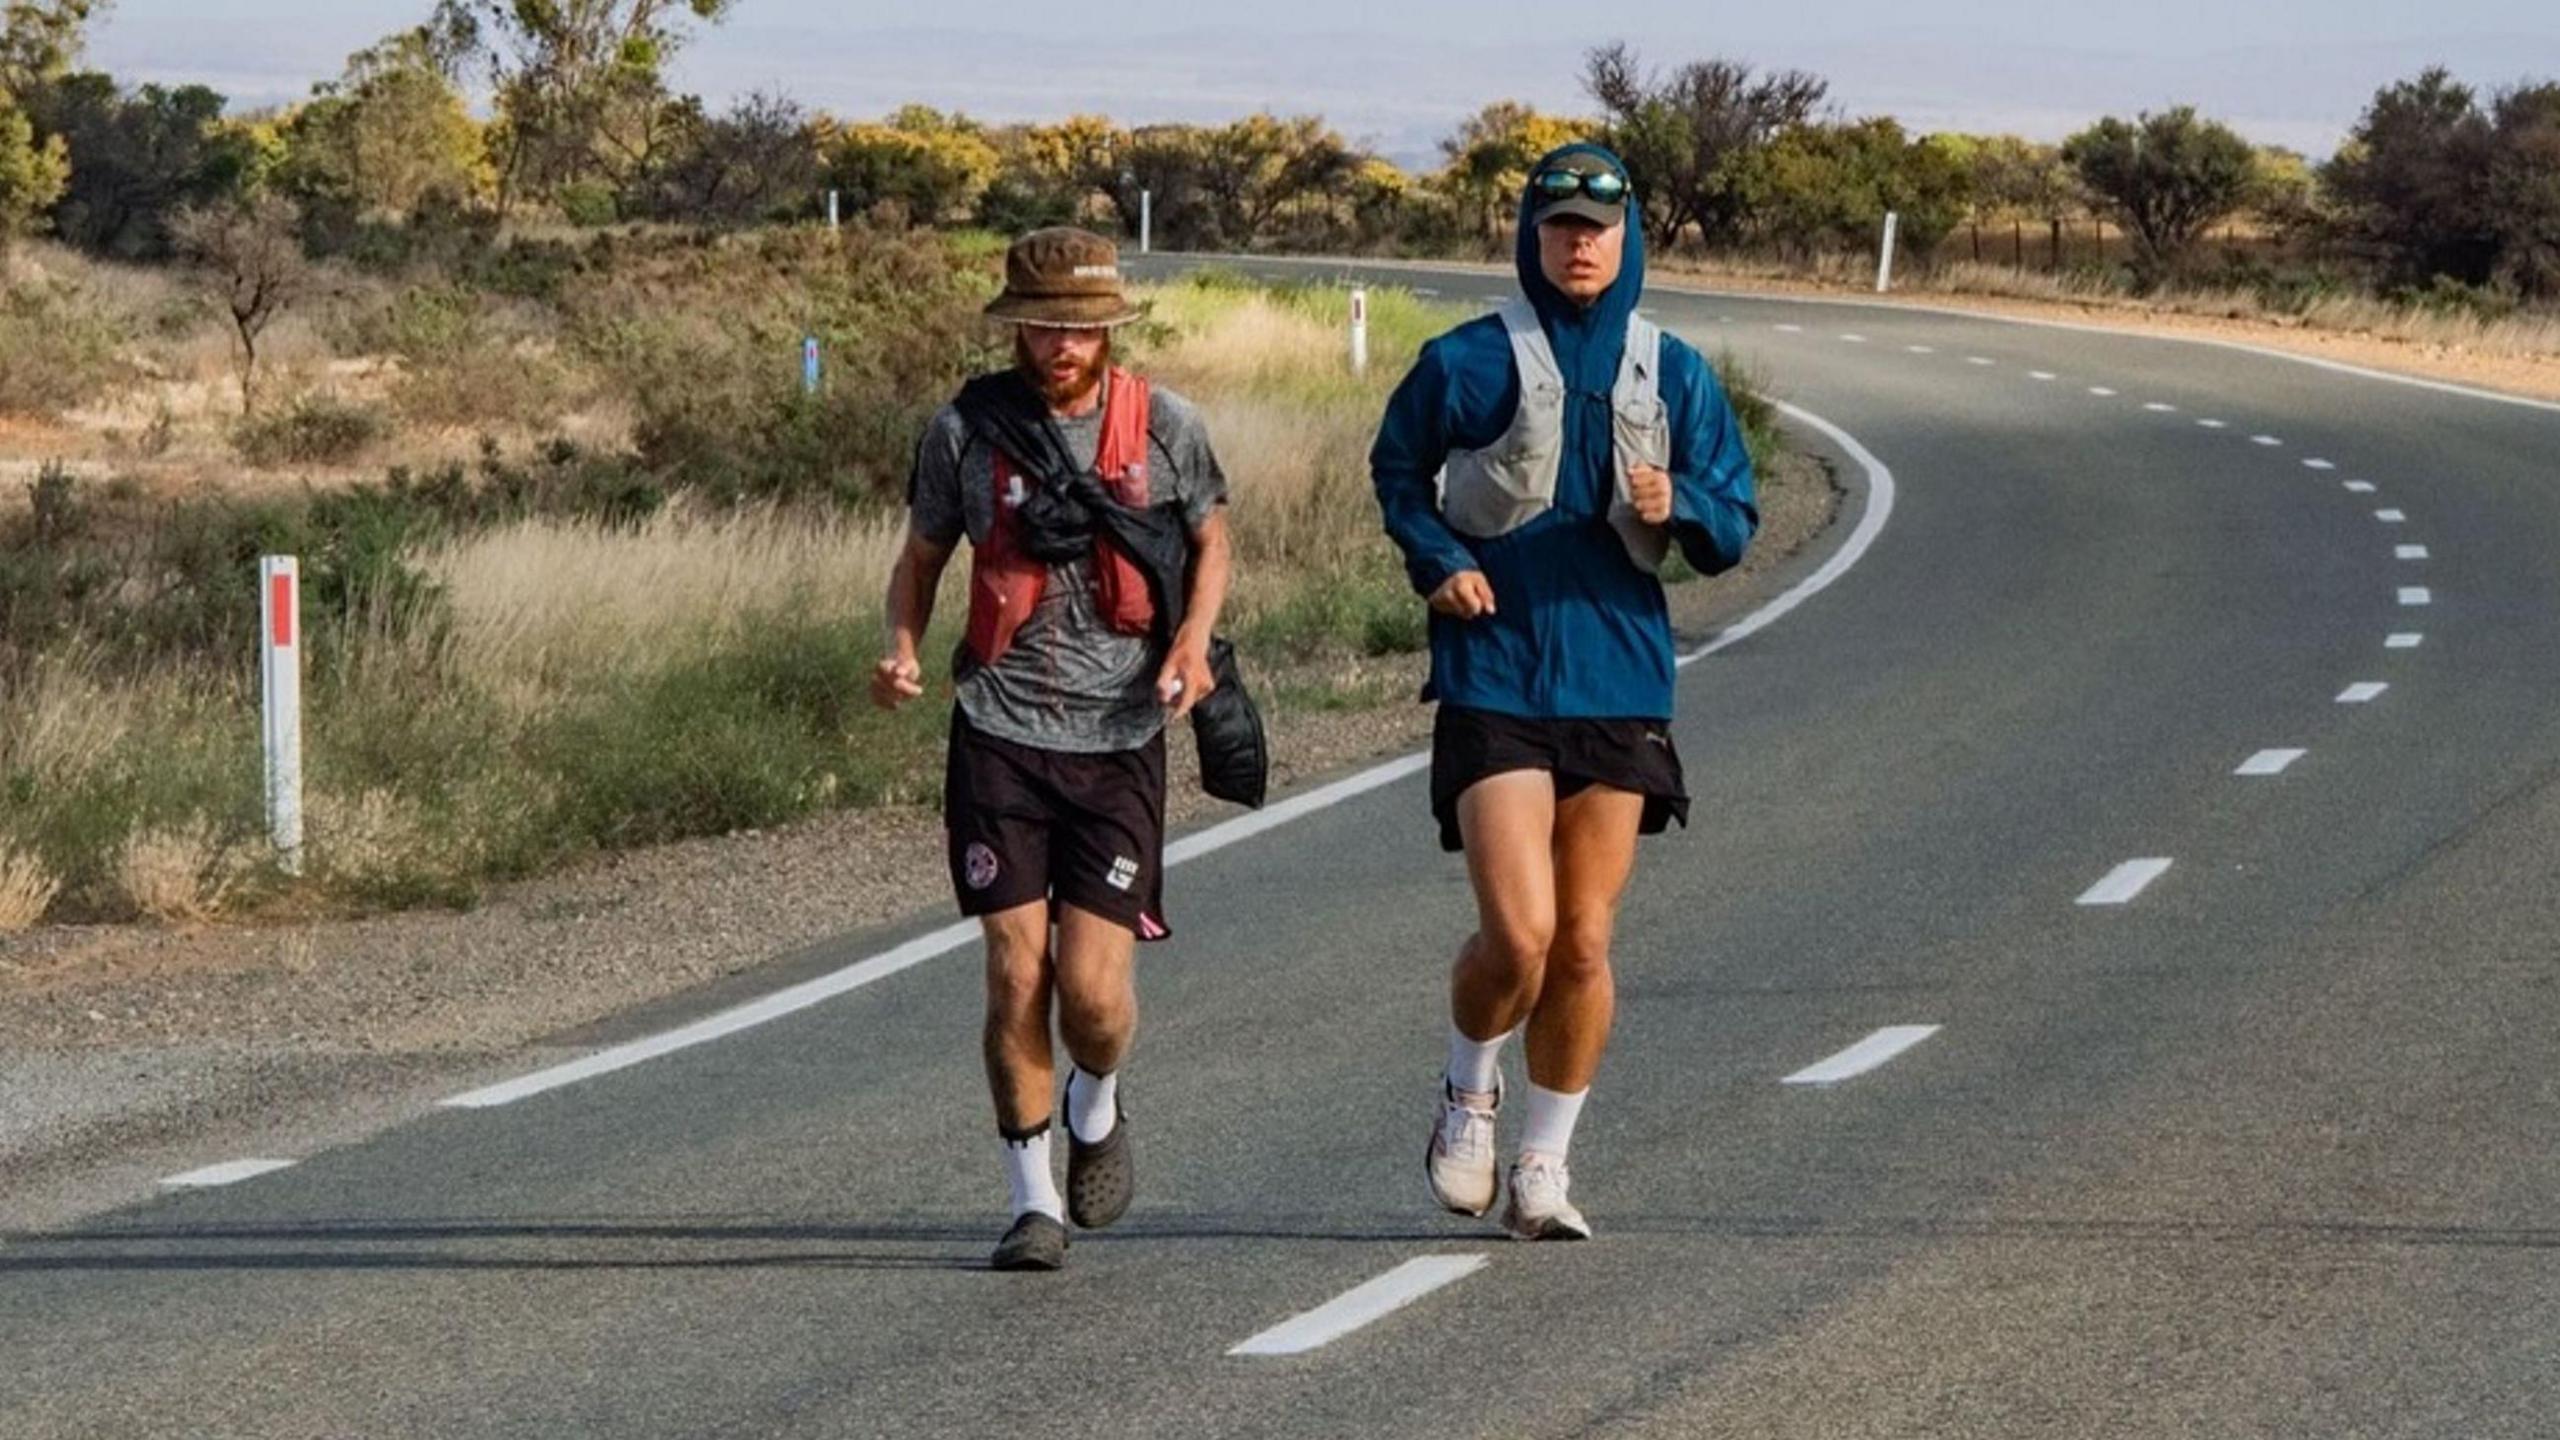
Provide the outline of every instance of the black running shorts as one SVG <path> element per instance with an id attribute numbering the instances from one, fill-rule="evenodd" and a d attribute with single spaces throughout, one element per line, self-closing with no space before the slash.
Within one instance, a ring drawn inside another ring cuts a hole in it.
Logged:
<path id="1" fill-rule="evenodd" d="M 1675 819 L 1686 829 L 1690 808 L 1681 761 L 1666 723 L 1652 720 L 1530 719 L 1442 704 L 1435 720 L 1431 786 L 1432 807 L 1445 852 L 1464 849 L 1458 816 L 1459 798 L 1481 780 L 1513 771 L 1536 770 L 1552 774 L 1560 800 L 1597 784 L 1646 797 L 1640 834 L 1662 834 Z"/>
<path id="2" fill-rule="evenodd" d="M 1129 929 L 1143 940 L 1161 940 L 1170 934 L 1163 919 L 1162 882 L 1166 792 L 1166 751 L 1162 734 L 1138 750 L 1100 754 L 1053 753 L 979 732 L 955 707 L 946 772 L 945 810 L 951 878 L 962 914 L 976 918 L 1042 900 L 1078 908 Z"/>

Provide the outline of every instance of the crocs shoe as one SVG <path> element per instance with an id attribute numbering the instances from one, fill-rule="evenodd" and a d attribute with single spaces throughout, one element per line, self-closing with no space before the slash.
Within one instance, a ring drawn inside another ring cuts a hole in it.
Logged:
<path id="1" fill-rule="evenodd" d="M 1103 1140 L 1089 1145 L 1075 1137 L 1069 1125 L 1066 1195 L 1068 1216 L 1079 1228 L 1100 1229 L 1120 1219 L 1130 1207 L 1135 1193 L 1134 1160 L 1125 1110 L 1117 1113 L 1113 1128 Z"/>
<path id="2" fill-rule="evenodd" d="M 1064 1223 L 1042 1211 L 1027 1211 L 1015 1220 L 993 1253 L 990 1268 L 999 1271 L 1056 1271 L 1063 1267 L 1069 1244 L 1069 1233 Z"/>

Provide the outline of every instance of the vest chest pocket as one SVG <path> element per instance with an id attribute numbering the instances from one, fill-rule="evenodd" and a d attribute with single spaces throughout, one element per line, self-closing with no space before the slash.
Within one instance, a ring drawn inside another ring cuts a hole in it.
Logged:
<path id="1" fill-rule="evenodd" d="M 1459 534 L 1485 539 L 1510 532 L 1552 507 L 1561 460 L 1563 391 L 1559 385 L 1543 381 L 1524 387 L 1510 430 L 1483 450 L 1451 452 L 1443 475 L 1442 508 L 1444 517 Z"/>

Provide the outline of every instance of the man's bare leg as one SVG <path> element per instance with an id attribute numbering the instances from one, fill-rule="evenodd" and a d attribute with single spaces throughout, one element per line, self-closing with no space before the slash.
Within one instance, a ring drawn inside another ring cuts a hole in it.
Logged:
<path id="1" fill-rule="evenodd" d="M 1426 1159 L 1426 1172 L 1434 1199 L 1444 1208 L 1465 1215 L 1484 1215 L 1499 1196 L 1494 1117 L 1499 1101 L 1498 1051 L 1505 1038 L 1526 1018 L 1536 1001 L 1556 923 L 1550 841 L 1556 803 L 1551 775 L 1535 770 L 1508 772 L 1479 781 L 1460 797 L 1458 817 L 1479 911 L 1479 928 L 1463 946 L 1452 975 L 1452 1027 L 1447 1078 Z"/>
<path id="2" fill-rule="evenodd" d="M 1075 1137 L 1089 1143 L 1106 1139 L 1114 1123 L 1117 1075 L 1133 1039 L 1138 1011 L 1134 979 L 1135 936 L 1128 928 L 1071 905 L 1059 906 L 1056 976 L 1059 1034 L 1078 1074 L 1069 1091 L 1070 1130 Z"/>
<path id="3" fill-rule="evenodd" d="M 1069 1218 L 1084 1228 L 1103 1228 L 1121 1218 L 1134 1200 L 1136 1181 L 1128 1131 L 1119 1114 L 1118 1071 L 1130 1047 L 1137 1019 L 1134 973 L 1135 934 L 1128 928 L 1069 904 L 1059 907 L 1057 982 L 1060 1033 L 1073 1064 L 1065 1104 L 1069 1134 L 1067 1199 Z"/>
<path id="4" fill-rule="evenodd" d="M 1644 798 L 1629 792 L 1594 786 L 1558 803 L 1553 838 L 1557 922 L 1526 1036 L 1529 1074 L 1534 1086 L 1573 1095 L 1589 1089 L 1607 1045 L 1614 1016 L 1614 980 L 1609 958 L 1616 914 L 1633 869 Z"/>
<path id="5" fill-rule="evenodd" d="M 1036 1210 L 1062 1222 L 1066 1210 L 1051 1169 L 1049 1135 L 1054 1104 L 1054 1080 L 1050 1018 L 1055 973 L 1050 954 L 1049 906 L 1035 902 L 984 917 L 986 1008 L 983 1033 L 984 1060 L 999 1129 L 1005 1141 L 1008 1176 L 1016 1219 Z"/>

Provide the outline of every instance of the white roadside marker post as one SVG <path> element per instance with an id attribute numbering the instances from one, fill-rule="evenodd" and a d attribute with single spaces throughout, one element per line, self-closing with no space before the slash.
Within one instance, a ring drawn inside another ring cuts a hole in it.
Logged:
<path id="1" fill-rule="evenodd" d="M 300 641 L 302 629 L 297 558 L 288 556 L 266 556 L 260 560 L 262 719 L 268 821 L 271 838 L 286 874 L 299 876 L 303 869 L 303 811 Z"/>
<path id="2" fill-rule="evenodd" d="M 819 392 L 822 380 L 822 366 L 820 342 L 815 336 L 804 338 L 802 358 L 804 394 L 814 396 Z"/>
<path id="3" fill-rule="evenodd" d="M 1368 364 L 1368 304 L 1365 288 L 1354 288 L 1350 293 L 1350 345 L 1351 367 L 1354 375 L 1365 375 Z"/>
<path id="4" fill-rule="evenodd" d="M 1143 255 L 1152 253 L 1152 190 L 1141 190 L 1140 242 L 1140 251 Z"/>
<path id="5" fill-rule="evenodd" d="M 841 191 L 830 189 L 827 198 L 827 223 L 831 231 L 841 229 Z"/>
<path id="6" fill-rule="evenodd" d="M 1876 285 L 1876 292 L 1880 294 L 1889 292 L 1891 284 L 1898 226 L 1898 212 L 1889 211 L 1885 218 Z"/>

